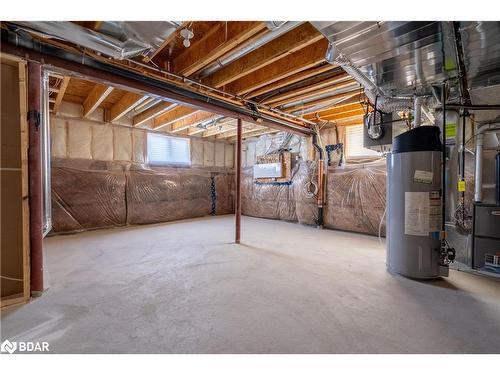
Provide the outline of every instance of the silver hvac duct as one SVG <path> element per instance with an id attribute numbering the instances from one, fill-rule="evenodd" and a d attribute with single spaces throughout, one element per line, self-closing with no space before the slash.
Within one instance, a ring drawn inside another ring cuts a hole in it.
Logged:
<path id="1" fill-rule="evenodd" d="M 41 97 L 42 103 L 41 107 L 43 112 L 42 115 L 41 140 L 42 180 L 43 208 L 43 238 L 49 233 L 52 228 L 52 218 L 51 195 L 51 148 L 49 106 L 49 75 L 47 71 L 44 71 L 42 81 L 42 95 Z"/>
<path id="2" fill-rule="evenodd" d="M 489 124 L 479 127 L 476 133 L 476 140 L 475 163 L 475 185 L 474 202 L 482 202 L 482 181 L 483 159 L 483 154 L 484 134 L 491 132 L 496 132 L 500 131 L 500 124 Z"/>
<path id="3" fill-rule="evenodd" d="M 386 96 L 378 87 L 378 86 L 369 79 L 359 68 L 354 65 L 350 59 L 339 51 L 334 44 L 330 41 L 325 57 L 326 61 L 332 64 L 341 66 L 347 73 L 364 87 L 366 96 L 373 105 L 376 101 L 377 106 L 375 107 L 383 112 L 390 113 L 398 111 L 407 110 L 413 106 L 413 100 L 410 98 L 395 98 Z"/>
<path id="4" fill-rule="evenodd" d="M 227 55 L 213 62 L 200 71 L 200 78 L 203 78 L 219 70 L 223 67 L 262 46 L 302 24 L 304 22 L 292 21 L 293 22 L 288 22 L 278 27 L 276 26 L 271 30 L 255 40 L 250 40 L 246 43 L 242 44 L 240 48 L 231 52 Z"/>
<path id="5" fill-rule="evenodd" d="M 23 28 L 43 34 L 44 37 L 54 37 L 59 39 L 68 41 L 93 50 L 116 59 L 125 59 L 144 54 L 146 54 L 156 47 L 152 44 L 139 39 L 137 34 L 124 36 L 124 41 L 120 40 L 108 35 L 82 27 L 74 23 L 67 21 L 16 21 L 15 24 Z M 168 23 L 170 26 L 170 32 L 176 31 L 177 23 Z"/>
<path id="6" fill-rule="evenodd" d="M 283 25 L 287 23 L 287 21 L 266 21 L 265 23 L 267 28 L 270 30 L 273 30 L 281 28 Z"/>
<path id="7" fill-rule="evenodd" d="M 421 125 L 422 104 L 422 97 L 416 96 L 414 102 L 414 120 L 413 127 L 417 127 Z"/>

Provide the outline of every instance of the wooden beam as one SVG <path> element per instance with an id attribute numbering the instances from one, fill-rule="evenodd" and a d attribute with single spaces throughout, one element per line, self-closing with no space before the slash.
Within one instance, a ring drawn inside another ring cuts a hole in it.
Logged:
<path id="1" fill-rule="evenodd" d="M 356 108 L 358 109 L 353 109 L 342 112 L 341 112 L 327 116 L 323 116 L 320 118 L 321 120 L 332 121 L 336 121 L 344 119 L 351 118 L 354 116 L 362 116 L 366 113 L 365 112 L 363 108 Z"/>
<path id="2" fill-rule="evenodd" d="M 260 130 L 269 129 L 267 127 L 251 124 L 246 123 L 243 127 L 243 134 L 245 134 L 256 131 Z M 222 139 L 233 138 L 237 135 L 236 130 L 235 128 L 229 135 L 225 131 L 223 134 L 217 135 L 214 137 L 217 139 Z"/>
<path id="3" fill-rule="evenodd" d="M 247 97 L 251 98 L 267 93 L 304 80 L 336 68 L 336 66 L 329 64 L 325 64 L 314 68 L 311 68 L 278 81 L 265 86 L 261 88 L 246 94 Z"/>
<path id="4" fill-rule="evenodd" d="M 85 118 L 95 111 L 99 106 L 113 90 L 113 87 L 106 85 L 100 84 L 96 84 L 88 95 L 83 104 L 84 111 L 83 112 L 83 117 Z"/>
<path id="5" fill-rule="evenodd" d="M 232 121 L 229 121 L 221 126 L 218 125 L 205 131 L 202 135 L 203 138 L 205 138 L 222 134 L 235 130 L 235 123 L 233 119 L 230 120 Z"/>
<path id="6" fill-rule="evenodd" d="M 197 125 L 204 121 L 209 119 L 218 116 L 212 113 L 201 111 L 197 111 L 191 115 L 180 119 L 170 124 L 170 132 L 176 133 L 189 128 Z"/>
<path id="7" fill-rule="evenodd" d="M 118 120 L 142 102 L 149 97 L 143 95 L 137 94 L 131 92 L 127 92 L 119 101 L 112 106 L 109 112 L 109 122 L 112 122 Z"/>
<path id="8" fill-rule="evenodd" d="M 189 116 L 198 111 L 198 110 L 191 107 L 177 106 L 172 109 L 162 114 L 154 119 L 153 129 L 158 129 L 164 127 L 184 118 Z"/>
<path id="9" fill-rule="evenodd" d="M 53 111 L 56 115 L 58 112 L 59 108 L 64 96 L 66 90 L 70 81 L 70 77 L 65 76 L 62 80 L 60 85 L 58 89 L 57 95 L 53 106 Z"/>
<path id="10" fill-rule="evenodd" d="M 268 134 L 273 134 L 279 132 L 279 130 L 266 128 L 267 129 L 257 129 L 244 131 L 243 134 L 242 138 L 244 139 Z M 228 141 L 233 141 L 237 138 L 235 136 L 228 138 Z"/>
<path id="11" fill-rule="evenodd" d="M 212 86 L 219 87 L 223 86 L 255 71 L 260 68 L 270 64 L 324 38 L 310 23 L 305 23 L 275 39 L 261 47 L 236 60 L 213 74 L 206 79 L 206 83 Z"/>
<path id="12" fill-rule="evenodd" d="M 265 25 L 263 22 L 249 21 L 226 21 L 216 26 L 173 60 L 173 68 L 176 73 L 189 76 L 220 57 L 243 42 L 257 33 L 265 29 Z"/>
<path id="13" fill-rule="evenodd" d="M 322 110 L 317 112 L 308 114 L 304 116 L 305 119 L 310 120 L 314 120 L 317 118 L 316 114 L 321 118 L 326 118 L 329 116 L 335 115 L 356 109 L 363 109 L 363 107 L 358 101 L 355 97 L 355 101 L 350 103 L 345 103 L 340 105 L 336 105 L 326 109 L 322 109 Z"/>
<path id="14" fill-rule="evenodd" d="M 172 105 L 172 103 L 162 101 L 162 102 L 158 103 L 150 108 L 133 117 L 133 126 L 138 126 L 159 115 L 167 111 Z"/>
<path id="15" fill-rule="evenodd" d="M 229 123 L 235 121 L 233 118 L 222 118 L 218 120 L 216 125 L 214 126 L 210 126 L 209 130 L 202 128 L 194 127 L 190 127 L 188 131 L 188 135 L 195 135 L 200 133 L 204 133 L 205 134 L 208 132 L 221 127 L 222 126 L 224 126 Z M 214 135 L 216 134 L 211 134 Z"/>
<path id="16" fill-rule="evenodd" d="M 303 94 L 278 101 L 270 105 L 274 107 L 279 107 L 283 105 L 300 101 L 305 101 L 309 99 L 318 95 L 328 94 L 330 93 L 332 94 L 339 91 L 343 89 L 350 89 L 348 88 L 357 89 L 357 84 L 355 80 L 350 80 L 340 84 L 334 85 L 313 91 L 308 92 Z"/>
<path id="17" fill-rule="evenodd" d="M 347 81 L 352 82 L 356 82 L 345 73 L 340 73 L 340 74 L 310 85 L 303 87 L 296 88 L 277 95 L 271 97 L 263 101 L 263 103 L 268 105 L 277 106 L 281 104 L 272 104 L 275 103 L 286 103 L 286 100 L 292 98 L 298 98 L 304 96 L 309 93 L 314 92 L 314 95 L 319 94 L 317 91 L 326 88 L 332 88 L 336 85 Z"/>
<path id="18" fill-rule="evenodd" d="M 270 64 L 255 70 L 252 74 L 239 79 L 226 86 L 224 90 L 241 95 L 256 90 L 272 83 L 279 81 L 310 68 L 316 67 L 318 64 L 323 63 L 328 43 L 326 39 L 322 39 L 314 43 L 287 56 L 287 58 L 281 60 L 277 63 Z"/>
<path id="19" fill-rule="evenodd" d="M 350 99 L 359 95 L 359 90 L 353 90 L 344 93 L 338 94 L 323 98 L 311 101 L 307 103 L 303 103 L 295 105 L 291 107 L 286 108 L 286 112 L 292 112 L 310 108 L 321 104 L 326 104 L 333 101 L 337 100 Z M 331 105 L 334 106 L 334 104 Z"/>
<path id="20" fill-rule="evenodd" d="M 353 116 L 355 117 L 346 118 L 339 120 L 335 121 L 336 125 L 340 126 L 344 126 L 359 125 L 363 124 L 363 116 Z"/>

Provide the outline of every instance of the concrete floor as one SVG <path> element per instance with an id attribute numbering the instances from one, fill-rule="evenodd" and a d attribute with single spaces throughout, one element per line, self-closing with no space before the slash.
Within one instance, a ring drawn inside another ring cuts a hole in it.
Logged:
<path id="1" fill-rule="evenodd" d="M 243 217 L 243 245 L 230 244 L 233 237 L 233 217 L 226 216 L 122 229 L 94 231 L 75 235 L 51 237 L 45 241 L 47 265 L 50 276 L 50 289 L 41 297 L 22 307 L 2 313 L 2 339 L 48 341 L 52 352 L 69 353 L 408 353 L 500 353 L 500 285 L 499 281 L 452 270 L 449 278 L 432 282 L 420 282 L 389 274 L 385 268 L 385 249 L 375 237 L 326 230 L 322 231 L 297 224 Z"/>

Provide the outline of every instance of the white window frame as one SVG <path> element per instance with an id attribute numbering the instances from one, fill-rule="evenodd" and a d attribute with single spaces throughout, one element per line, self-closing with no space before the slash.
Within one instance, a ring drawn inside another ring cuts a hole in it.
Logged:
<path id="1" fill-rule="evenodd" d="M 383 154 L 375 150 L 370 149 L 363 147 L 363 124 L 358 125 L 345 126 L 345 154 L 346 158 L 351 159 L 362 158 L 379 157 Z M 355 154 L 351 154 L 353 145 L 349 143 L 353 140 L 349 138 L 349 133 L 353 133 L 356 132 L 356 136 L 359 137 L 355 146 L 356 150 Z"/>
<path id="2" fill-rule="evenodd" d="M 164 134 L 160 134 L 155 132 L 147 132 L 146 141 L 146 153 L 147 163 L 151 166 L 180 166 L 187 167 L 191 166 L 191 142 L 190 138 L 186 137 L 177 137 Z M 167 139 L 182 140 L 186 141 L 187 148 L 187 152 L 188 160 L 181 161 L 167 160 L 167 157 L 164 161 L 158 160 L 150 160 L 150 143 L 152 138 L 160 138 Z"/>

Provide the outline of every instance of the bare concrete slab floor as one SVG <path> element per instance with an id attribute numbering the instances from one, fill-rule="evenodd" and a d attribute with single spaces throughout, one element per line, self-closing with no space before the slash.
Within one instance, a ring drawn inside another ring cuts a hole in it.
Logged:
<path id="1" fill-rule="evenodd" d="M 500 285 L 498 281 L 455 271 L 447 279 L 431 282 L 420 282 L 387 273 L 385 266 L 385 249 L 375 237 L 312 228 L 290 223 L 243 217 L 243 245 L 230 244 L 233 238 L 233 217 L 226 216 L 122 229 L 96 231 L 45 239 L 46 255 L 51 287 L 42 297 L 23 307 L 4 313 L 2 317 L 2 339 L 48 341 L 52 352 L 157 353 L 490 353 L 500 353 Z"/>

